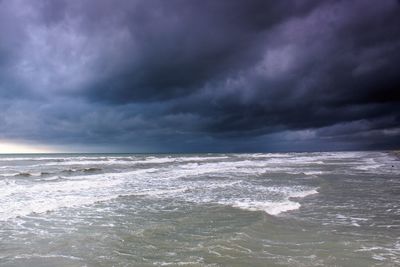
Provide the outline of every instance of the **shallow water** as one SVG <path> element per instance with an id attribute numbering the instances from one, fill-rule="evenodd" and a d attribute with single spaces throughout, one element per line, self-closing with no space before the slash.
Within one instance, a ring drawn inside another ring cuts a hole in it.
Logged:
<path id="1" fill-rule="evenodd" d="M 154 155 L 116 154 L 46 155 L 0 156 L 0 266 L 400 266 L 400 164 L 393 154 L 381 152 L 337 152 L 331 153 L 231 154 Z"/>

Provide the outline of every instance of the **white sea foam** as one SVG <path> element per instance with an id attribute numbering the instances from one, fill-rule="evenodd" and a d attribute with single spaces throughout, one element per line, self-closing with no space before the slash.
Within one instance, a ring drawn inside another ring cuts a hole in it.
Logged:
<path id="1" fill-rule="evenodd" d="M 52 157 L 0 157 L 0 162 L 3 161 L 33 161 L 46 160 L 44 161 L 51 160 L 63 160 L 66 158 Z"/>
<path id="2" fill-rule="evenodd" d="M 286 200 L 286 201 L 277 202 L 267 201 L 258 201 L 247 199 L 246 199 L 239 201 L 239 200 L 232 203 L 226 203 L 222 202 L 221 204 L 230 204 L 234 207 L 254 211 L 264 211 L 269 214 L 272 215 L 278 215 L 282 213 L 287 211 L 299 209 L 301 205 L 299 203 L 291 201 Z"/>
<path id="3" fill-rule="evenodd" d="M 354 169 L 359 170 L 368 171 L 377 169 L 385 165 L 381 164 L 373 164 L 371 165 L 363 165 L 355 166 Z"/>
<path id="4" fill-rule="evenodd" d="M 66 207 L 75 207 L 112 199 L 122 195 L 133 195 L 160 198 L 174 198 L 197 203 L 218 203 L 253 210 L 262 210 L 272 215 L 276 215 L 289 210 L 298 209 L 301 205 L 290 198 L 301 198 L 318 192 L 313 188 L 297 186 L 276 186 L 264 185 L 250 181 L 249 177 L 267 172 L 288 170 L 288 167 L 279 167 L 280 158 L 272 163 L 268 160 L 233 160 L 225 161 L 228 157 L 147 157 L 141 162 L 150 162 L 161 165 L 150 168 L 141 167 L 121 173 L 108 173 L 72 176 L 53 176 L 36 178 L 30 177 L 17 178 L 20 180 L 8 179 L 0 180 L 0 220 L 4 220 L 33 213 L 40 213 Z M 183 162 L 177 165 L 166 165 L 161 163 L 172 162 Z M 271 180 L 263 178 L 263 184 Z M 67 161 L 68 164 L 75 164 L 75 161 Z M 87 160 L 80 163 L 88 164 Z M 119 161 L 114 158 L 111 162 Z M 100 161 L 88 161 L 91 163 Z M 105 162 L 110 162 L 109 158 Z"/>
<path id="5" fill-rule="evenodd" d="M 318 194 L 318 191 L 315 189 L 310 189 L 308 190 L 303 190 L 305 191 L 299 190 L 295 190 L 289 193 L 288 196 L 291 198 L 303 198 L 310 195 Z"/>
<path id="6" fill-rule="evenodd" d="M 234 207 L 255 211 L 255 210 L 264 211 L 271 215 L 278 215 L 282 213 L 287 211 L 299 209 L 301 207 L 300 203 L 291 200 L 291 198 L 303 198 L 310 195 L 319 193 L 314 189 L 303 189 L 303 191 L 298 187 L 293 188 L 289 187 L 269 187 L 265 189 L 265 193 L 272 192 L 278 193 L 284 196 L 274 201 L 262 200 L 258 200 L 253 198 L 249 198 L 233 199 L 229 201 L 223 201 L 219 203 L 224 204 L 230 205 Z"/>
<path id="7" fill-rule="evenodd" d="M 121 183 L 119 180 L 98 179 L 94 181 L 85 180 L 79 181 L 66 180 L 55 183 L 51 183 L 32 185 L 23 185 L 14 183 L 10 183 L 6 186 L 2 188 L 0 192 L 2 203 L 0 207 L 0 220 L 6 220 L 14 217 L 26 215 L 33 213 L 41 213 L 63 207 L 79 206 L 92 203 L 103 200 L 112 198 L 113 194 L 103 189 L 109 189 Z"/>
<path id="8" fill-rule="evenodd" d="M 302 172 L 306 175 L 321 175 L 326 173 L 328 172 L 320 171 L 304 171 Z"/>
<path id="9" fill-rule="evenodd" d="M 19 216 L 23 216 L 32 213 L 40 213 L 53 210 L 64 207 L 69 207 L 85 205 L 118 197 L 118 194 L 124 190 L 123 182 L 124 184 L 127 178 L 131 176 L 144 174 L 146 171 L 152 172 L 155 169 L 143 169 L 124 173 L 113 173 L 85 176 L 76 176 L 65 179 L 60 179 L 60 177 L 48 177 L 49 181 L 56 180 L 60 180 L 57 182 L 33 183 L 29 182 L 22 183 L 18 183 L 14 180 L 0 180 L 0 201 L 3 205 L 0 205 L 0 220 L 5 220 Z"/>
<path id="10" fill-rule="evenodd" d="M 19 174 L 19 172 L 15 172 L 11 173 L 4 173 L 0 174 L 0 177 L 11 177 L 15 176 Z"/>
<path id="11" fill-rule="evenodd" d="M 142 159 L 131 157 L 120 158 L 114 157 L 87 158 L 85 157 L 79 158 L 65 159 L 59 162 L 55 162 L 53 161 L 42 164 L 37 164 L 33 166 L 58 166 L 63 165 L 67 166 L 74 165 L 124 165 L 147 164 L 153 164 L 172 163 L 177 162 L 175 163 L 193 161 L 200 162 L 214 160 L 228 159 L 230 157 L 224 156 L 217 156 L 209 157 L 211 156 L 195 157 L 160 157 L 150 156 Z"/>

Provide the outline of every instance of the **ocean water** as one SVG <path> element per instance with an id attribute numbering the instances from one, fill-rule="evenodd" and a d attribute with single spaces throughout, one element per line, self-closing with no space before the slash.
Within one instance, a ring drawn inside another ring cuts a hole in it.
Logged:
<path id="1" fill-rule="evenodd" d="M 260 266 L 400 266 L 400 163 L 394 154 L 383 152 L 336 152 L 330 153 L 218 154 L 168 154 L 156 155 L 134 154 L 65 154 L 0 156 L 0 266 Z"/>

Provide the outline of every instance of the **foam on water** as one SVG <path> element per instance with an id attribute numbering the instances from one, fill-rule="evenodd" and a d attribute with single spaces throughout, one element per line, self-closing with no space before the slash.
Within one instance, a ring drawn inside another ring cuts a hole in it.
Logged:
<path id="1" fill-rule="evenodd" d="M 64 158 L 54 159 L 49 162 L 41 164 L 37 164 L 31 165 L 37 167 L 42 165 L 49 166 L 58 166 L 62 165 L 66 166 L 77 165 L 124 165 L 147 164 L 153 164 L 172 163 L 177 162 L 198 161 L 196 162 L 202 161 L 219 160 L 229 158 L 225 156 L 218 156 L 212 157 L 208 156 L 200 157 L 160 157 L 150 156 L 143 159 L 132 157 L 119 158 L 115 157 L 104 157 L 94 158 L 90 157 L 70 158 Z"/>
<path id="2" fill-rule="evenodd" d="M 272 215 L 277 215 L 283 212 L 299 209 L 301 205 L 299 203 L 287 200 L 287 201 L 276 202 L 266 201 L 257 201 L 249 199 L 244 199 L 242 200 L 235 201 L 232 203 L 227 203 L 221 202 L 221 204 L 229 204 L 235 207 L 252 211 L 264 211 L 269 214 Z"/>
<path id="3" fill-rule="evenodd" d="M 278 215 L 282 213 L 287 211 L 299 209 L 301 207 L 300 203 L 293 201 L 292 198 L 300 198 L 319 193 L 315 189 L 307 190 L 303 188 L 295 187 L 296 188 L 284 187 L 271 187 L 266 189 L 267 192 L 275 192 L 283 195 L 284 197 L 278 200 L 274 201 L 265 201 L 255 200 L 251 198 L 246 198 L 235 200 L 230 201 L 232 202 L 219 202 L 221 203 L 231 205 L 234 207 L 255 211 L 256 210 L 264 211 L 271 215 Z"/>
<path id="4" fill-rule="evenodd" d="M 0 194 L 2 204 L 0 207 L 0 220 L 5 220 L 19 216 L 27 215 L 31 213 L 39 213 L 54 210 L 63 207 L 70 207 L 88 204 L 115 197 L 109 190 L 122 182 L 119 180 L 105 179 L 97 176 L 97 180 L 64 180 L 52 183 L 28 184 L 18 184 L 14 181 L 8 181 L 5 185 L 1 187 Z"/>
<path id="5" fill-rule="evenodd" d="M 260 160 L 233 160 L 225 157 L 175 157 L 167 157 L 161 158 L 149 157 L 141 161 L 161 164 L 168 162 L 181 162 L 177 165 L 162 165 L 158 167 L 148 168 L 142 167 L 120 173 L 108 173 L 72 176 L 61 176 L 57 175 L 34 179 L 28 176 L 19 181 L 11 179 L 1 180 L 0 197 L 1 204 L 0 211 L 0 220 L 5 220 L 34 213 L 39 213 L 67 207 L 75 207 L 116 198 L 122 195 L 133 195 L 151 197 L 175 198 L 197 203 L 218 203 L 253 210 L 262 210 L 275 216 L 282 212 L 299 208 L 300 204 L 288 198 L 300 198 L 316 192 L 314 188 L 261 185 L 260 181 L 267 182 L 265 178 L 254 184 L 248 179 L 255 175 L 286 169 L 274 166 L 278 161 Z M 103 158 L 100 162 L 109 162 L 108 158 Z M 194 164 L 186 162 L 198 160 Z M 90 165 L 94 162 L 98 163 L 99 161 L 90 161 Z M 66 161 L 70 164 L 76 161 Z M 220 159 L 216 162 L 211 161 Z"/>
<path id="6" fill-rule="evenodd" d="M 38 213 L 65 207 L 71 207 L 90 204 L 95 202 L 116 198 L 121 195 L 133 195 L 182 198 L 184 200 L 200 203 L 213 202 L 251 210 L 263 210 L 272 215 L 276 215 L 286 211 L 298 209 L 301 205 L 292 198 L 303 198 L 309 195 L 318 193 L 315 188 L 294 186 L 271 186 L 249 183 L 246 179 L 266 173 L 284 172 L 296 174 L 301 173 L 311 176 L 323 174 L 322 170 L 299 170 L 305 164 L 323 164 L 322 158 L 345 159 L 356 156 L 357 153 L 321 153 L 310 156 L 294 156 L 290 154 L 242 154 L 235 156 L 197 156 L 175 157 L 171 156 L 161 157 L 150 156 L 142 158 L 134 157 L 87 157 L 53 158 L 49 157 L 33 158 L 20 158 L 16 160 L 45 161 L 37 166 L 42 168 L 52 165 L 60 166 L 69 165 L 85 165 L 81 172 L 92 170 L 101 171 L 101 168 L 89 167 L 93 165 L 122 164 L 132 165 L 133 169 L 136 164 L 145 164 L 160 165 L 154 168 L 141 168 L 120 173 L 109 173 L 74 176 L 61 176 L 57 175 L 35 179 L 29 176 L 42 176 L 42 172 L 32 172 L 1 173 L 3 177 L 17 176 L 26 180 L 1 179 L 0 195 L 2 204 L 0 208 L 0 219 L 4 220 L 28 214 L 32 212 Z M 369 163 L 374 165 L 366 167 L 360 164 L 353 168 L 357 169 L 375 169 L 383 165 L 374 161 Z M 227 183 L 225 180 L 213 180 L 212 177 L 230 179 Z M 3 158 L 4 162 L 14 158 Z M 202 180 L 205 176 L 210 178 L 206 181 Z M 222 187 L 226 191 L 218 192 Z"/>

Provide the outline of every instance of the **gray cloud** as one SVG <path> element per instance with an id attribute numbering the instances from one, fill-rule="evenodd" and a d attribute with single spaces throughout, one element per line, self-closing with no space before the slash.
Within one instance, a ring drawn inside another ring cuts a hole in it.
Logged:
<path id="1" fill-rule="evenodd" d="M 395 0 L 375 1 L 181 1 L 62 1 L 12 1 L 2 0 L 0 6 L 0 138 L 30 140 L 57 145 L 107 148 L 116 151 L 255 151 L 347 149 L 385 149 L 400 147 L 400 103 L 398 62 L 400 62 L 400 5 Z"/>

